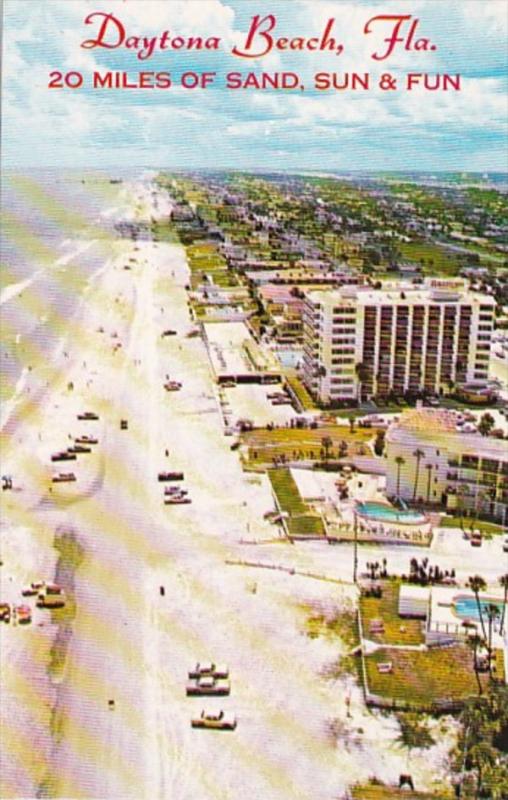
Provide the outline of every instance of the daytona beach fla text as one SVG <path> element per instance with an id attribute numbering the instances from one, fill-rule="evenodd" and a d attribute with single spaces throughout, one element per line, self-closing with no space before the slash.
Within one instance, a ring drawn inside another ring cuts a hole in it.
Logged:
<path id="1" fill-rule="evenodd" d="M 148 37 L 130 34 L 120 19 L 110 13 L 94 12 L 85 17 L 84 24 L 94 26 L 94 37 L 82 41 L 81 47 L 87 49 L 101 48 L 114 49 L 122 47 L 136 52 L 138 60 L 147 60 L 157 51 L 177 50 L 220 50 L 222 38 L 215 36 L 178 36 L 165 29 L 159 36 Z M 273 51 L 324 51 L 341 55 L 344 51 L 344 44 L 337 39 L 335 33 L 335 18 L 329 18 L 320 35 L 300 36 L 277 36 L 277 18 L 271 13 L 263 17 L 259 15 L 253 16 L 243 44 L 232 47 L 231 54 L 242 58 L 259 58 Z M 385 14 L 373 17 L 366 22 L 363 29 L 364 34 L 383 32 L 387 34 L 379 51 L 371 52 L 371 58 L 377 61 L 383 61 L 401 47 L 407 51 L 434 51 L 437 47 L 427 38 L 419 35 L 420 20 L 407 14 Z"/>

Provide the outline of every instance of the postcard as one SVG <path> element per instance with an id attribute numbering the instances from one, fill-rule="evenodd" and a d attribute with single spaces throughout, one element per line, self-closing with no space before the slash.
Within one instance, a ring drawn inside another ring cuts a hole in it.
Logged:
<path id="1" fill-rule="evenodd" d="M 4 0 L 2 46 L 2 142 L 0 600 L 0 797 L 105 800 L 359 800 L 508 798 L 508 211 L 507 0 Z"/>

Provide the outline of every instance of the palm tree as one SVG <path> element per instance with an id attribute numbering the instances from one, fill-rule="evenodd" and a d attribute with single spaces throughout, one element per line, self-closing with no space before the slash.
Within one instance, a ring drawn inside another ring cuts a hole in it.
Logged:
<path id="1" fill-rule="evenodd" d="M 480 621 L 484 639 L 487 640 L 487 634 L 484 622 L 482 608 L 479 597 L 479 593 L 485 591 L 487 585 L 484 579 L 479 575 L 474 575 L 468 579 L 467 586 L 473 591 L 476 601 Z"/>
<path id="2" fill-rule="evenodd" d="M 504 630 L 504 626 L 506 615 L 506 609 L 508 598 L 508 572 L 499 578 L 499 582 L 504 589 L 503 604 L 500 623 L 500 635 L 502 635 Z"/>
<path id="3" fill-rule="evenodd" d="M 457 509 L 460 513 L 460 519 L 461 529 L 464 530 L 464 518 L 465 502 L 465 498 L 469 493 L 467 485 L 462 484 L 458 487 L 457 494 Z"/>
<path id="4" fill-rule="evenodd" d="M 495 425 L 495 421 L 492 415 L 488 411 L 484 414 L 483 414 L 478 425 L 478 431 L 482 436 L 487 436 Z"/>
<path id="5" fill-rule="evenodd" d="M 348 445 L 346 441 L 342 440 L 339 445 L 339 457 L 343 458 L 347 455 L 348 451 Z"/>
<path id="6" fill-rule="evenodd" d="M 425 470 L 426 468 L 428 474 L 427 481 L 427 495 L 426 499 L 428 504 L 430 502 L 431 480 L 433 466 L 432 464 L 428 464 L 425 466 Z"/>
<path id="7" fill-rule="evenodd" d="M 496 604 L 490 603 L 486 606 L 486 610 L 488 621 L 488 652 L 489 674 L 492 679 L 492 639 L 493 625 L 495 620 L 499 617 L 500 613 L 499 607 Z"/>
<path id="8" fill-rule="evenodd" d="M 473 768 L 475 768 L 477 773 L 477 782 L 475 798 L 480 798 L 484 785 L 483 779 L 486 772 L 495 766 L 498 756 L 497 752 L 490 744 L 485 741 L 481 741 L 469 750 L 469 755 Z"/>
<path id="9" fill-rule="evenodd" d="M 328 436 L 324 436 L 321 441 L 324 452 L 324 458 L 325 462 L 328 461 L 330 453 L 330 448 L 332 447 L 333 443 L 332 438 Z"/>
<path id="10" fill-rule="evenodd" d="M 405 460 L 402 456 L 398 456 L 395 458 L 395 462 L 397 465 L 397 499 L 401 498 L 400 497 L 400 487 L 401 467 L 405 464 Z"/>
<path id="11" fill-rule="evenodd" d="M 477 681 L 478 689 L 478 694 L 481 695 L 483 690 L 479 673 L 478 656 L 478 652 L 480 648 L 484 643 L 484 640 L 477 634 L 473 634 L 468 636 L 467 643 L 471 647 L 473 654 L 473 663 L 475 675 Z"/>
<path id="12" fill-rule="evenodd" d="M 413 494 L 413 503 L 416 499 L 417 490 L 419 475 L 421 458 L 426 454 L 420 449 L 417 448 L 413 453 L 413 455 L 416 459 L 416 463 L 415 478 Z"/>

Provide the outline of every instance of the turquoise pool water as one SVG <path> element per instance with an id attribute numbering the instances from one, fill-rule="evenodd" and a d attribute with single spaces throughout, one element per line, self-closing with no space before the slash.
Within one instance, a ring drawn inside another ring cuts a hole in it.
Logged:
<path id="1" fill-rule="evenodd" d="M 366 501 L 357 503 L 356 510 L 358 514 L 369 519 L 387 523 L 422 524 L 426 522 L 426 517 L 419 512 L 408 510 L 399 510 L 384 504 L 372 501 Z"/>
<path id="2" fill-rule="evenodd" d="M 469 618 L 476 620 L 479 620 L 479 616 L 477 604 L 475 598 L 470 596 L 460 596 L 455 599 L 454 604 L 454 609 L 457 615 L 462 619 Z M 496 605 L 499 609 L 501 615 L 503 607 L 503 602 L 484 600 L 480 599 L 480 605 L 482 609 L 482 614 L 485 620 L 487 619 L 486 606 L 490 604 Z"/>
<path id="3" fill-rule="evenodd" d="M 277 357 L 282 365 L 289 368 L 297 368 L 302 359 L 303 355 L 301 351 L 289 350 L 283 351 L 276 351 Z"/>

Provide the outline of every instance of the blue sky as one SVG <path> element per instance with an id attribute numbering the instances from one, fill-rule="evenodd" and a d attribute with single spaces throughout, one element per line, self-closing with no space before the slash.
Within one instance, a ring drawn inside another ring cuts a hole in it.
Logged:
<path id="1" fill-rule="evenodd" d="M 102 167 L 147 165 L 180 168 L 216 167 L 317 170 L 366 169 L 508 171 L 507 40 L 508 0 L 212 0 L 4 0 L 2 162 L 5 167 L 52 166 Z M 94 10 L 113 14 L 123 22 L 128 36 L 158 36 L 167 28 L 173 36 L 218 35 L 222 41 L 220 52 L 166 51 L 142 62 L 124 48 L 83 50 L 79 45 L 98 28 L 84 25 L 84 18 Z M 346 48 L 341 56 L 325 53 L 279 53 L 252 60 L 231 56 L 231 46 L 243 44 L 252 15 L 274 13 L 279 36 L 319 35 L 330 17 L 335 18 L 334 33 Z M 169 71 L 175 80 L 186 70 L 217 72 L 217 83 L 205 91 L 183 89 L 95 91 L 90 88 L 93 71 L 126 70 L 132 79 L 140 70 Z M 380 13 L 409 14 L 420 19 L 420 35 L 429 37 L 437 46 L 435 53 L 397 51 L 389 60 L 377 64 L 369 56 L 388 30 L 366 37 L 361 32 L 366 21 Z M 462 92 L 381 92 L 375 85 L 380 73 L 389 71 L 400 78 L 408 72 L 462 74 Z M 306 91 L 234 91 L 224 88 L 224 75 L 231 71 L 298 72 Z M 370 72 L 373 89 L 367 92 L 319 92 L 312 89 L 315 72 Z M 83 89 L 48 90 L 48 74 L 53 70 L 77 70 L 85 76 Z"/>

